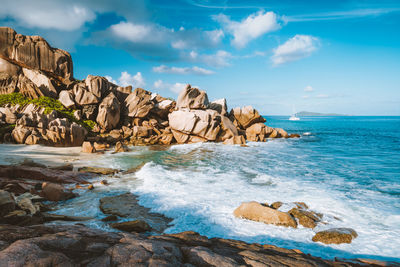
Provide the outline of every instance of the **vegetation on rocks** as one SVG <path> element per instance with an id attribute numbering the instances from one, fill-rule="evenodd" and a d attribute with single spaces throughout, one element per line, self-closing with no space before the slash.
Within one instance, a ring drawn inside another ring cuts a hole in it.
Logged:
<path id="1" fill-rule="evenodd" d="M 7 104 L 25 106 L 29 104 L 32 104 L 36 106 L 44 109 L 44 114 L 48 114 L 52 112 L 52 111 L 56 111 L 60 117 L 66 118 L 71 121 L 75 122 L 85 127 L 91 131 L 96 124 L 93 120 L 82 120 L 80 121 L 75 118 L 73 114 L 74 114 L 75 110 L 66 108 L 59 100 L 50 97 L 42 96 L 38 98 L 34 99 L 27 97 L 20 93 L 12 93 L 8 94 L 0 95 L 0 106 L 4 106 Z"/>

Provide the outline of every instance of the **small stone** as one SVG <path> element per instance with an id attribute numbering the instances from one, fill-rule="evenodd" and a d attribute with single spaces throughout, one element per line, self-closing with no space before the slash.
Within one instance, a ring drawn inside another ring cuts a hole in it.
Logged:
<path id="1" fill-rule="evenodd" d="M 109 185 L 108 181 L 106 180 L 102 180 L 101 183 L 103 185 L 107 185 L 105 186 Z"/>

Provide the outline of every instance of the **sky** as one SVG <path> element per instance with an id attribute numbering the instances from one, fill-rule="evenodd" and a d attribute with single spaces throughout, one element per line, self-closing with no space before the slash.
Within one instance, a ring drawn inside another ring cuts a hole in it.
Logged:
<path id="1" fill-rule="evenodd" d="M 290 115 L 293 110 L 361 115 L 400 115 L 400 0 L 342 0 L 328 1 L 312 0 L 248 1 L 226 0 L 178 0 L 174 1 L 156 0 L 1 0 L 0 25 L 14 28 L 18 33 L 43 36 L 53 46 L 70 52 L 74 63 L 74 77 L 82 80 L 89 74 L 103 76 L 121 86 L 131 85 L 143 88 L 166 97 L 176 98 L 180 90 L 188 83 L 207 92 L 210 100 L 226 98 L 229 107 L 252 105 L 263 115 Z"/>

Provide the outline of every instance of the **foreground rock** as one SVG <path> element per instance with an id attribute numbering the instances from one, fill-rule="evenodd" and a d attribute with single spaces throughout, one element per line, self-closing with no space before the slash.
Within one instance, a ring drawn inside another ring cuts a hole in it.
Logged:
<path id="1" fill-rule="evenodd" d="M 251 220 L 268 224 L 272 224 L 280 226 L 292 227 L 297 228 L 297 224 L 295 220 L 291 216 L 290 214 L 276 210 L 260 203 L 254 201 L 248 202 L 243 203 L 234 211 L 234 215 L 239 218 Z"/>
<path id="2" fill-rule="evenodd" d="M 140 232 L 138 233 L 146 232 L 151 230 L 151 228 L 145 221 L 139 220 L 133 220 L 135 221 L 131 221 L 116 223 L 111 224 L 110 226 L 116 229 L 127 232 Z"/>
<path id="3" fill-rule="evenodd" d="M 121 266 L 355 266 L 367 261 L 362 259 L 349 261 L 330 261 L 308 255 L 296 250 L 285 249 L 269 245 L 249 244 L 239 241 L 215 238 L 210 239 L 193 232 L 185 232 L 177 234 L 146 237 L 142 235 L 125 233 L 113 233 L 96 230 L 77 225 L 58 225 L 21 227 L 8 225 L 2 225 L 0 229 L 0 266 Z M 374 261 L 375 266 L 383 266 L 391 263 Z"/>
<path id="4" fill-rule="evenodd" d="M 100 210 L 105 214 L 110 215 L 114 215 L 122 217 L 129 218 L 142 221 L 149 225 L 154 231 L 160 233 L 164 231 L 172 220 L 160 214 L 156 213 L 150 212 L 150 209 L 144 207 L 138 204 L 138 200 L 136 196 L 130 193 L 126 193 L 121 195 L 116 196 L 106 197 L 100 199 Z"/>
<path id="5" fill-rule="evenodd" d="M 355 230 L 354 230 L 350 228 L 334 228 L 323 231 L 317 232 L 313 238 L 312 237 L 312 241 L 317 242 L 321 242 L 327 244 L 334 244 L 349 243 L 353 242 L 351 241 L 358 236 Z"/>

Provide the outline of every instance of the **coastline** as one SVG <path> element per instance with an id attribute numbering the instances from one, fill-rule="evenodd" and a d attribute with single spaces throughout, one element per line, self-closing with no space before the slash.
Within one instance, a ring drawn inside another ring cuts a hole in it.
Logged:
<path id="1" fill-rule="evenodd" d="M 7 149 L 13 150 L 17 146 L 19 147 L 19 152 L 13 156 L 13 160 L 11 160 L 7 163 L 14 163 L 21 162 L 28 155 L 33 160 L 45 164 L 54 166 L 66 163 L 73 163 L 75 167 L 88 166 L 101 167 L 101 158 L 105 159 L 112 154 L 90 154 L 89 158 L 85 153 L 79 153 L 79 147 L 75 148 L 59 148 L 39 147 L 13 145 L 7 146 L 1 145 L 1 153 L 7 154 Z M 108 195 L 112 195 L 126 191 L 120 188 L 124 183 L 124 179 L 129 179 L 125 182 L 132 184 L 132 178 L 126 178 L 122 175 L 117 175 L 116 179 L 111 176 L 101 176 L 93 178 L 91 180 L 95 187 L 94 192 L 77 190 L 81 196 L 72 200 L 77 202 L 88 201 L 89 194 L 96 194 L 98 198 Z M 59 214 L 67 214 L 73 202 L 69 199 L 70 204 L 65 205 L 63 202 L 57 205 L 59 207 L 52 213 Z M 102 227 L 96 222 L 87 226 L 92 227 L 109 232 L 115 232 L 115 229 Z M 380 266 L 379 260 L 384 261 L 396 261 L 396 258 L 374 256 L 373 258 L 378 261 L 376 266 Z M 297 248 L 296 241 L 287 240 L 287 245 L 283 246 L 290 249 L 295 249 Z M 171 150 L 193 148 L 194 145 L 179 145 L 168 149 Z M 144 155 L 146 151 L 150 147 L 144 147 L 133 153 L 137 156 Z M 100 183 L 100 181 L 105 178 L 108 180 L 110 184 L 108 188 L 104 188 Z M 61 227 L 61 229 L 66 222 L 59 222 L 55 223 L 50 223 L 49 227 Z M 333 261 L 336 257 L 335 250 L 333 247 L 330 252 L 332 256 L 327 258 Z M 349 263 L 350 259 L 354 259 L 350 253 L 345 261 L 342 256 L 340 261 Z M 132 152 L 125 154 L 125 153 L 114 155 L 119 157 L 124 156 L 128 156 Z M 102 187 L 107 190 L 101 193 L 97 189 L 103 190 L 100 188 Z M 368 258 L 368 255 L 359 255 L 360 258 Z M 49 161 L 47 155 L 51 154 L 53 158 Z M 69 222 L 68 225 L 73 225 L 77 222 Z M 70 157 L 70 152 L 77 153 Z M 119 183 L 115 187 L 113 183 Z M 99 221 L 103 215 L 97 218 Z M 75 165 L 74 163 L 78 163 L 80 165 Z M 210 237 L 219 237 L 211 235 Z M 321 246 L 316 244 L 316 247 Z M 30 152 L 27 154 L 23 152 Z M 194 146 L 201 147 L 199 145 Z M 128 192 L 132 192 L 130 189 Z M 275 249 L 279 250 L 279 247 Z M 342 251 L 340 254 L 343 255 Z"/>

